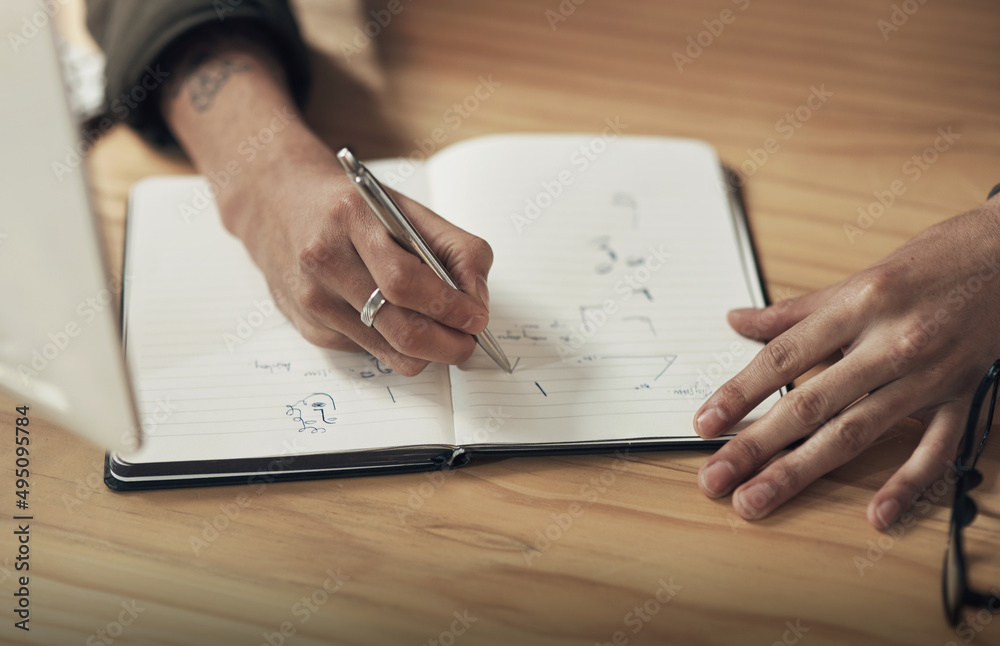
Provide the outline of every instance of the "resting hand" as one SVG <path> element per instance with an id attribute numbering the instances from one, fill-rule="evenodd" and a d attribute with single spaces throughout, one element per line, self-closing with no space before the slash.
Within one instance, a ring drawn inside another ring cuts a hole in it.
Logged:
<path id="1" fill-rule="evenodd" d="M 700 489 L 711 498 L 733 493 L 733 507 L 743 519 L 763 518 L 821 476 L 854 458 L 900 420 L 911 416 L 924 424 L 925 430 L 913 454 L 873 497 L 866 513 L 871 524 L 886 529 L 913 505 L 920 493 L 944 474 L 954 459 L 974 390 L 987 369 L 1000 354 L 1000 199 L 992 200 L 972 211 L 931 227 L 876 265 L 836 285 L 759 310 L 747 309 L 730 312 L 729 322 L 741 334 L 769 342 L 745 369 L 718 389 L 695 415 L 695 429 L 708 439 L 724 433 L 774 391 L 797 378 L 840 349 L 844 357 L 817 376 L 786 394 L 768 413 L 744 429 L 705 462 L 699 473 Z M 769 463 L 790 444 L 804 437 L 805 443 Z"/>

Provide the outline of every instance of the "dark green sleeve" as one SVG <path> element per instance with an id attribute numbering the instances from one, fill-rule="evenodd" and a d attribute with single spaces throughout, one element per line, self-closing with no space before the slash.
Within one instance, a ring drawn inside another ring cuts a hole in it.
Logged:
<path id="1" fill-rule="evenodd" d="M 249 20 L 267 32 L 285 68 L 293 94 L 301 107 L 308 93 L 310 78 L 308 55 L 287 0 L 87 0 L 87 23 L 90 31 L 107 56 L 107 109 L 110 115 L 126 122 L 157 144 L 173 141 L 160 114 L 156 93 L 170 71 L 158 68 L 158 59 L 170 44 L 193 29 L 214 24 L 223 26 L 234 21 Z"/>

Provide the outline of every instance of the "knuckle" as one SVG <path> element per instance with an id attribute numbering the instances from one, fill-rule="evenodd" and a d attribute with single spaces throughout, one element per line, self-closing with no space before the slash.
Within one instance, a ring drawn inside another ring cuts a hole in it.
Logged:
<path id="1" fill-rule="evenodd" d="M 718 390 L 716 404 L 726 415 L 728 419 L 738 419 L 742 417 L 753 408 L 749 399 L 744 390 L 742 383 L 737 380 L 739 378 L 735 378 L 723 384 Z"/>
<path id="2" fill-rule="evenodd" d="M 300 332 L 306 341 L 316 346 L 328 349 L 350 351 L 358 351 L 358 346 L 346 336 L 336 331 L 311 325 L 307 325 L 300 327 Z"/>
<path id="3" fill-rule="evenodd" d="M 384 335 L 393 347 L 402 354 L 411 357 L 422 353 L 425 345 L 424 338 L 424 333 L 428 326 L 425 318 L 418 315 L 403 317 L 402 321 L 392 326 Z"/>
<path id="4" fill-rule="evenodd" d="M 335 259 L 332 247 L 329 243 L 323 241 L 315 240 L 305 245 L 298 253 L 298 264 L 300 271 L 306 274 L 314 274 L 330 266 Z"/>
<path id="5" fill-rule="evenodd" d="M 887 297 L 894 295 L 900 282 L 900 269 L 892 264 L 880 264 L 863 271 L 858 277 L 854 284 L 853 297 L 857 300 L 859 305 L 866 306 L 882 302 Z"/>
<path id="6" fill-rule="evenodd" d="M 901 356 L 908 359 L 916 357 L 919 352 L 931 345 L 934 339 L 933 335 L 929 334 L 919 322 L 908 322 L 897 334 L 896 341 L 893 343 L 895 356 Z"/>
<path id="7" fill-rule="evenodd" d="M 918 446 L 915 453 L 925 454 L 931 464 L 939 465 L 942 469 L 947 468 L 956 452 L 957 448 L 957 440 L 961 438 L 955 434 L 931 437 L 925 437 Z"/>
<path id="8" fill-rule="evenodd" d="M 328 294 L 318 284 L 310 284 L 303 287 L 299 293 L 296 300 L 301 311 L 314 315 L 327 310 L 330 302 Z"/>
<path id="9" fill-rule="evenodd" d="M 803 386 L 792 390 L 786 396 L 788 409 L 793 418 L 800 426 L 807 427 L 817 426 L 826 418 L 828 409 L 826 398 L 818 389 Z"/>
<path id="10" fill-rule="evenodd" d="M 912 321 L 903 328 L 902 336 L 907 340 L 905 341 L 918 349 L 926 348 L 933 349 L 937 348 L 938 332 L 941 328 L 936 325 L 929 325 L 926 321 Z"/>
<path id="11" fill-rule="evenodd" d="M 453 355 L 449 363 L 454 364 L 459 364 L 465 362 L 471 357 L 475 350 L 476 344 L 472 337 L 466 337 L 468 338 L 456 346 Z"/>
<path id="12" fill-rule="evenodd" d="M 361 215 L 367 212 L 367 206 L 363 198 L 354 190 L 343 190 L 338 196 L 332 208 L 332 212 L 334 216 L 349 221 L 355 220 Z"/>
<path id="13" fill-rule="evenodd" d="M 770 330 L 773 328 L 778 319 L 779 314 L 783 312 L 788 306 L 788 300 L 783 302 L 765 307 L 765 308 L 746 318 L 738 331 L 741 335 L 752 338 L 763 338 L 769 335 Z"/>
<path id="14" fill-rule="evenodd" d="M 790 381 L 797 376 L 796 369 L 801 354 L 796 344 L 784 336 L 779 336 L 766 344 L 760 354 L 761 360 L 768 371 L 777 375 L 784 381 Z"/>
<path id="15" fill-rule="evenodd" d="M 844 287 L 838 290 L 835 298 L 836 303 L 844 314 L 853 318 L 862 318 L 868 316 L 877 308 L 884 306 L 888 300 L 895 297 L 894 290 L 898 290 L 895 270 L 885 265 L 879 265 L 867 269 L 857 274 L 845 282 Z"/>
<path id="16" fill-rule="evenodd" d="M 798 491 L 802 485 L 802 472 L 797 466 L 789 463 L 787 459 L 774 466 L 773 480 L 778 487 L 790 491 Z"/>
<path id="17" fill-rule="evenodd" d="M 429 361 L 408 357 L 400 357 L 392 367 L 394 372 L 406 377 L 413 377 L 419 374 L 429 365 Z"/>
<path id="18" fill-rule="evenodd" d="M 852 457 L 861 453 L 868 446 L 867 431 L 868 426 L 863 419 L 852 415 L 844 415 L 833 424 L 831 431 L 833 443 L 841 453 Z"/>
<path id="19" fill-rule="evenodd" d="M 765 462 L 769 457 L 765 446 L 759 441 L 755 435 L 748 433 L 740 433 L 731 443 L 735 450 L 746 465 L 751 467 L 755 467 Z"/>
<path id="20" fill-rule="evenodd" d="M 399 303 L 411 300 L 418 287 L 418 279 L 413 267 L 404 262 L 397 259 L 388 260 L 382 270 L 381 280 L 384 284 L 379 285 L 384 295 L 390 302 Z"/>

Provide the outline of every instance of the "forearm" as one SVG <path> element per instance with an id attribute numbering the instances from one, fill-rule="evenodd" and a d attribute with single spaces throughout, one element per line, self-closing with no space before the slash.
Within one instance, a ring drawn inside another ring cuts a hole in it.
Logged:
<path id="1" fill-rule="evenodd" d="M 367 350 L 400 374 L 415 375 L 431 361 L 461 363 L 474 351 L 474 335 L 483 331 L 488 321 L 486 277 L 493 259 L 488 244 L 451 225 L 424 207 L 398 194 L 394 197 L 450 269 L 461 290 L 448 286 L 414 255 L 397 245 L 354 189 L 329 148 L 308 129 L 298 111 L 283 70 L 296 71 L 278 64 L 265 32 L 226 21 L 226 31 L 214 24 L 174 45 L 167 58 L 173 74 L 160 99 L 163 119 L 201 172 L 209 178 L 224 225 L 242 241 L 268 281 L 275 303 L 310 343 L 340 350 Z M 372 328 L 358 315 L 377 287 L 387 300 Z"/>
<path id="2" fill-rule="evenodd" d="M 283 169 L 299 168 L 311 162 L 329 162 L 330 152 L 307 127 L 291 93 L 283 70 L 263 36 L 248 28 L 233 30 L 209 29 L 193 35 L 175 46 L 167 60 L 174 70 L 161 98 L 161 109 L 166 122 L 199 171 L 211 180 L 225 225 L 240 237 L 245 224 L 243 215 L 252 212 L 241 203 L 251 196 L 247 186 L 279 180 Z"/>

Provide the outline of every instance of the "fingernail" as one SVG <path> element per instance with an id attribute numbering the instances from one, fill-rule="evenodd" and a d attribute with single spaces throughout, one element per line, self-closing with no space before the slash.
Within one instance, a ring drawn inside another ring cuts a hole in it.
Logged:
<path id="1" fill-rule="evenodd" d="M 709 465 L 701 470 L 699 477 L 699 481 L 703 489 L 717 496 L 725 494 L 731 487 L 736 475 L 735 467 L 729 462 L 724 460 L 720 460 Z"/>
<path id="2" fill-rule="evenodd" d="M 479 276 L 477 279 L 477 293 L 485 308 L 489 311 L 489 305 L 490 301 L 489 292 L 485 277 Z"/>
<path id="3" fill-rule="evenodd" d="M 776 488 L 769 482 L 761 482 L 752 485 L 737 494 L 736 499 L 737 503 L 741 509 L 741 515 L 746 518 L 756 518 L 763 515 L 765 510 L 775 496 L 777 492 Z"/>
<path id="4" fill-rule="evenodd" d="M 478 334 L 486 328 L 488 320 L 484 315 L 479 314 L 472 316 L 469 320 L 461 329 L 470 334 Z"/>
<path id="5" fill-rule="evenodd" d="M 719 407 L 714 407 L 706 410 L 696 419 L 696 431 L 698 435 L 704 438 L 714 437 L 721 433 L 728 421 L 728 417 Z"/>
<path id="6" fill-rule="evenodd" d="M 890 499 L 882 502 L 876 509 L 876 515 L 879 521 L 882 525 L 884 529 L 889 529 L 892 525 L 898 519 L 901 507 L 899 503 L 895 500 Z"/>

